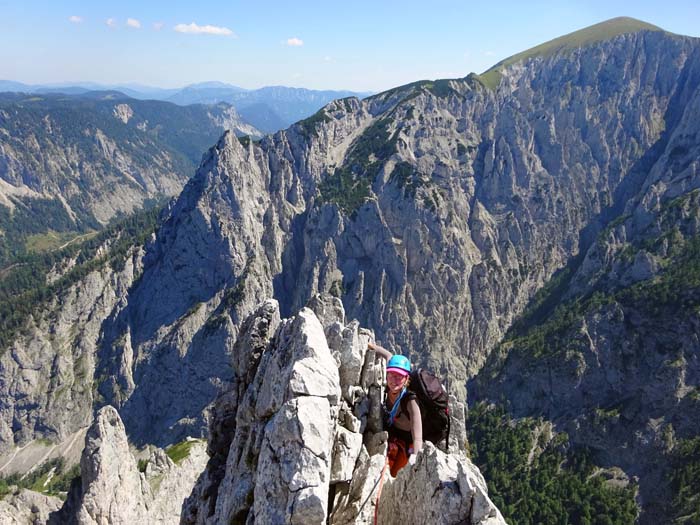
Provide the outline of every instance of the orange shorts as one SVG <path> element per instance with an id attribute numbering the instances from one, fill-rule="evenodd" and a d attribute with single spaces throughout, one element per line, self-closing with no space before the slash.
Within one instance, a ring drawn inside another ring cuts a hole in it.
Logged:
<path id="1" fill-rule="evenodd" d="M 405 443 L 402 439 L 392 436 L 388 440 L 388 445 L 387 460 L 390 470 L 391 475 L 395 478 L 399 470 L 400 470 L 408 463 L 409 453 L 407 448 L 413 449 L 411 444 L 408 448 Z"/>

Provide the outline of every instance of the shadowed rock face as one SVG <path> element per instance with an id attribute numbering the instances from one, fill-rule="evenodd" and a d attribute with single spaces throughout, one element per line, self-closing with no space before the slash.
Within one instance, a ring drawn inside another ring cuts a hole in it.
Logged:
<path id="1" fill-rule="evenodd" d="M 116 379 L 99 387 L 102 397 L 122 410 L 128 430 L 137 440 L 190 432 L 202 424 L 194 405 L 205 406 L 221 380 L 232 376 L 226 363 L 241 320 L 264 296 L 277 296 L 283 316 L 299 309 L 318 291 L 338 293 L 349 315 L 374 331 L 385 345 L 401 349 L 449 378 L 451 390 L 464 395 L 464 381 L 478 370 L 488 353 L 532 295 L 559 268 L 589 242 L 588 238 L 637 192 L 673 131 L 695 111 L 687 104 L 700 81 L 696 40 L 642 31 L 545 59 L 509 66 L 497 91 L 489 91 L 474 78 L 447 82 L 442 91 L 419 84 L 366 99 L 332 102 L 318 117 L 255 143 L 240 144 L 230 133 L 221 138 L 173 208 L 144 261 L 144 276 L 129 294 L 124 312 L 105 323 L 99 374 Z M 334 193 L 328 185 L 352 177 L 356 188 L 366 187 L 366 199 L 352 199 L 348 190 Z M 205 369 L 198 364 L 203 353 L 222 365 Z"/>
<path id="2" fill-rule="evenodd" d="M 675 125 L 658 142 L 658 158 L 650 164 L 633 199 L 621 202 L 618 216 L 583 254 L 580 264 L 571 267 L 571 280 L 560 291 L 554 305 L 577 299 L 581 302 L 576 314 L 553 329 L 547 328 L 546 319 L 525 336 L 539 330 L 546 334 L 542 351 L 534 352 L 518 338 L 503 345 L 478 376 L 473 393 L 480 398 L 495 401 L 507 399 L 514 416 L 545 416 L 568 434 L 574 444 L 590 447 L 600 465 L 621 467 L 628 475 L 638 477 L 643 511 L 640 522 L 652 524 L 671 520 L 676 511 L 671 503 L 675 495 L 669 481 L 672 454 L 679 441 L 700 436 L 700 405 L 697 394 L 700 383 L 700 323 L 698 317 L 700 294 L 697 278 L 698 243 L 700 239 L 700 146 L 697 116 L 700 109 L 700 88 L 687 86 L 680 96 L 685 102 L 674 118 Z M 683 71 L 687 78 L 697 77 L 700 68 L 691 62 Z M 595 293 L 599 298 L 595 301 L 588 299 Z"/>
<path id="3" fill-rule="evenodd" d="M 241 144 L 231 133 L 224 135 L 205 157 L 200 168 L 170 210 L 156 236 L 135 263 L 140 272 L 127 289 L 109 298 L 107 311 L 83 333 L 58 340 L 52 334 L 70 333 L 74 307 L 58 302 L 41 324 L 0 359 L 0 376 L 8 378 L 21 368 L 28 381 L 0 380 L 7 403 L 0 408 L 3 447 L 43 435 L 52 417 L 68 423 L 50 426 L 60 438 L 89 422 L 92 403 L 116 406 L 133 441 L 165 444 L 206 433 L 207 407 L 217 393 L 240 381 L 231 361 L 242 320 L 267 296 L 278 299 L 282 317 L 297 311 L 318 292 L 336 292 L 350 318 L 375 331 L 378 341 L 436 369 L 463 400 L 465 380 L 474 375 L 535 291 L 572 256 L 587 250 L 595 233 L 630 203 L 645 202 L 652 211 L 669 180 L 680 193 L 697 188 L 696 144 L 700 58 L 698 40 L 642 30 L 569 51 L 506 66 L 497 90 L 487 89 L 477 77 L 407 86 L 362 101 L 351 99 L 331 103 L 315 117 L 258 142 Z M 76 357 L 57 351 L 69 340 L 91 357 L 84 378 L 67 372 L 57 378 L 51 390 L 81 401 L 74 411 L 51 412 L 38 378 L 49 377 L 56 362 L 65 370 L 78 369 Z M 631 279 L 654 272 L 654 266 L 641 258 Z M 214 407 L 225 413 L 240 400 Z M 636 227 L 641 228 L 651 216 L 641 213 Z M 108 278 L 91 274 L 100 283 Z"/>
<path id="4" fill-rule="evenodd" d="M 456 422 L 451 440 L 453 453 L 447 455 L 428 442 L 415 465 L 404 468 L 395 480 L 385 471 L 386 433 L 381 431 L 380 412 L 384 367 L 366 347 L 371 335 L 355 322 L 344 325 L 344 313 L 339 299 L 316 296 L 310 304 L 318 314 L 306 307 L 293 318 L 280 321 L 276 301 L 265 302 L 246 321 L 238 339 L 253 344 L 237 343 L 238 358 L 253 364 L 234 377 L 231 390 L 217 399 L 209 447 L 210 461 L 182 510 L 182 524 L 244 523 L 336 523 L 373 523 L 381 475 L 383 488 L 378 510 L 382 523 L 483 523 L 504 523 L 497 509 L 489 502 L 483 477 L 465 456 L 464 406 L 454 401 L 453 408 L 463 424 Z"/>

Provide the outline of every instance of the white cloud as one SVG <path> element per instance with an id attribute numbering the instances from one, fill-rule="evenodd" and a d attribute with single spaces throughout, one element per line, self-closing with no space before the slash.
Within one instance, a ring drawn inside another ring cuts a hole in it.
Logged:
<path id="1" fill-rule="evenodd" d="M 286 44 L 288 46 L 294 47 L 298 47 L 303 46 L 303 41 L 300 39 L 296 37 L 292 37 L 292 38 L 287 39 Z"/>
<path id="2" fill-rule="evenodd" d="M 155 31 L 159 31 L 163 28 L 164 24 L 163 22 L 157 22 L 153 23 L 153 28 Z"/>
<path id="3" fill-rule="evenodd" d="M 73 15 L 74 16 L 70 16 L 68 20 L 73 23 L 79 23 L 83 22 L 83 18 L 79 16 Z"/>
<path id="4" fill-rule="evenodd" d="M 131 18 L 128 18 L 126 23 L 128 24 L 126 25 L 132 28 L 137 28 L 135 29 L 141 28 L 141 24 L 139 20 Z"/>
<path id="5" fill-rule="evenodd" d="M 496 55 L 496 53 L 492 51 L 483 51 L 484 55 L 487 56 L 491 57 Z"/>
<path id="6" fill-rule="evenodd" d="M 333 62 L 333 58 L 330 56 L 324 56 L 323 61 L 328 63 Z"/>
<path id="7" fill-rule="evenodd" d="M 108 18 L 106 21 L 106 25 L 111 28 L 116 28 L 117 24 L 115 19 L 113 18 Z"/>
<path id="8" fill-rule="evenodd" d="M 193 22 L 189 24 L 177 24 L 174 28 L 175 31 L 188 34 L 206 34 L 224 36 L 231 36 L 235 37 L 235 34 L 229 28 L 209 25 L 200 26 Z"/>

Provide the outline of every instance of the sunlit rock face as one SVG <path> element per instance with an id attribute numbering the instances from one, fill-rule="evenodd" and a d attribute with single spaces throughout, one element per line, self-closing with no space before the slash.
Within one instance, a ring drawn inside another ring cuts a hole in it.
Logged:
<path id="1" fill-rule="evenodd" d="M 90 424 L 93 408 L 109 404 L 118 410 L 130 439 L 136 444 L 168 444 L 209 433 L 209 420 L 242 403 L 241 369 L 235 349 L 244 318 L 269 296 L 279 301 L 279 318 L 294 316 L 318 292 L 338 296 L 348 318 L 371 330 L 382 344 L 438 371 L 459 399 L 464 400 L 466 379 L 473 377 L 531 298 L 572 256 L 581 255 L 586 261 L 575 281 L 583 290 L 596 276 L 606 252 L 593 253 L 596 234 L 621 213 L 633 213 L 634 223 L 624 224 L 625 235 L 642 235 L 664 202 L 697 189 L 697 136 L 700 54 L 697 40 L 656 31 L 639 31 L 503 67 L 498 86 L 487 86 L 480 77 L 408 85 L 364 100 L 346 99 L 331 103 L 314 117 L 258 142 L 242 140 L 227 132 L 205 156 L 199 169 L 164 216 L 157 234 L 132 256 L 129 273 L 115 283 L 109 270 L 90 274 L 91 283 L 85 305 L 61 296 L 0 359 L 0 433 L 3 449 L 48 435 L 59 441 Z M 618 267 L 625 283 L 646 278 L 661 268 L 659 261 L 641 254 L 632 267 Z M 353 381 L 361 356 L 348 355 L 348 370 L 340 370 L 338 381 Z M 614 392 L 626 391 L 626 374 L 610 375 Z M 350 458 L 337 463 L 333 480 L 347 477 Z M 541 411 L 531 394 L 520 397 L 528 410 Z M 694 372 L 683 377 L 685 392 L 697 383 Z M 353 437 L 347 434 L 337 448 L 354 450 Z M 229 392 L 230 403 L 210 404 L 222 392 Z M 221 478 L 228 455 L 217 453 Z M 345 335 L 327 333 L 329 348 Z M 553 381 L 564 393 L 573 391 L 566 382 Z M 305 411 L 296 404 L 284 418 Z M 49 396 L 42 386 L 50 376 Z"/>
<path id="2" fill-rule="evenodd" d="M 186 450 L 176 464 L 162 449 L 153 449 L 144 466 L 141 470 L 130 450 L 124 426 L 116 410 L 108 405 L 99 411 L 87 433 L 81 463 L 81 475 L 72 485 L 66 501 L 61 509 L 49 514 L 48 524 L 74 523 L 80 525 L 149 523 L 178 524 L 182 505 L 207 461 L 204 443 L 200 441 L 187 442 Z"/>
<path id="3" fill-rule="evenodd" d="M 464 406 L 455 401 L 452 409 L 457 415 L 449 455 L 428 443 L 414 465 L 405 467 L 394 480 L 385 468 L 386 434 L 381 428 L 380 410 L 384 365 L 366 346 L 373 335 L 353 321 L 345 325 L 343 306 L 337 298 L 317 296 L 293 318 L 280 321 L 277 301 L 266 301 L 244 322 L 236 348 L 237 362 L 246 363 L 234 380 L 231 390 L 221 395 L 215 405 L 208 449 L 211 459 L 182 510 L 182 524 L 247 523 L 349 523 L 373 523 L 375 513 L 381 515 L 381 523 L 505 523 L 488 497 L 485 483 L 478 469 L 465 457 Z"/>

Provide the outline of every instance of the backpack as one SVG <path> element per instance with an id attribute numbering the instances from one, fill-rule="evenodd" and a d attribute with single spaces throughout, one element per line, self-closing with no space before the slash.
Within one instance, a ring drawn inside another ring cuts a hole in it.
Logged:
<path id="1" fill-rule="evenodd" d="M 416 395 L 421 412 L 423 438 L 437 445 L 444 440 L 446 451 L 449 443 L 450 418 L 449 411 L 449 397 L 439 378 L 429 370 L 419 368 L 412 371 L 410 375 L 409 389 Z"/>

